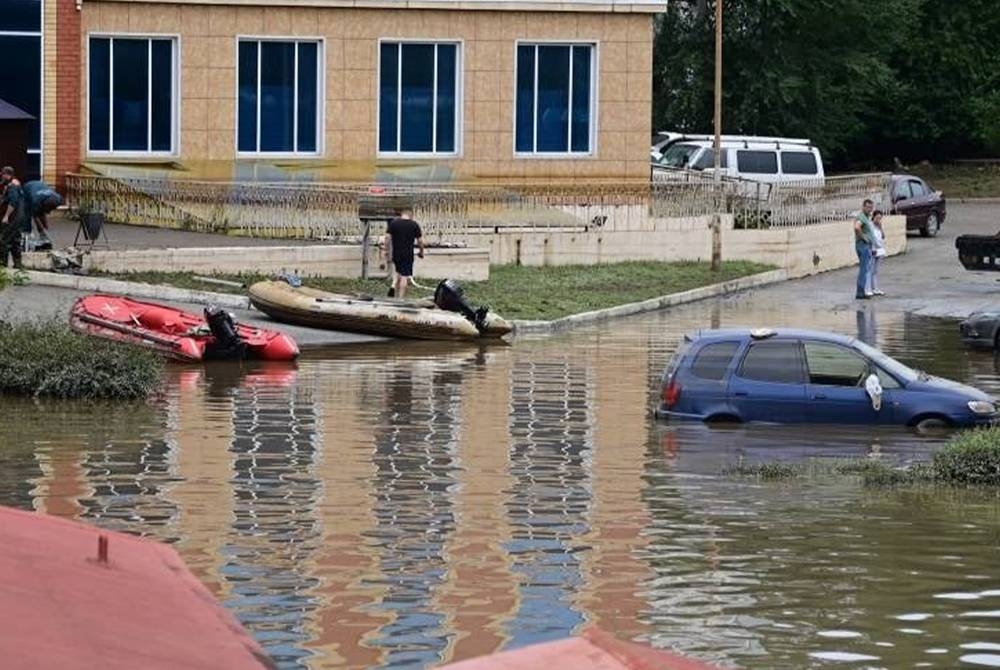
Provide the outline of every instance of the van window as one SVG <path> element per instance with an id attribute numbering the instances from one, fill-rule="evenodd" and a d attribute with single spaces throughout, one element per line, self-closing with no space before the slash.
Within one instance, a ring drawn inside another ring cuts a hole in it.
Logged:
<path id="1" fill-rule="evenodd" d="M 737 150 L 737 165 L 739 173 L 773 174 L 777 174 L 778 169 L 776 152 L 771 151 Z"/>
<path id="2" fill-rule="evenodd" d="M 720 381 L 725 377 L 725 373 L 733 357 L 739 346 L 739 342 L 719 342 L 706 345 L 698 353 L 691 367 L 692 374 L 696 377 L 707 380 Z"/>
<path id="3" fill-rule="evenodd" d="M 774 341 L 770 342 L 758 342 L 751 346 L 744 358 L 738 375 L 745 379 L 767 382 L 797 384 L 803 381 L 799 363 L 800 359 L 799 344 L 795 342 L 785 341 Z"/>
<path id="4" fill-rule="evenodd" d="M 911 197 L 911 194 L 909 182 L 905 181 L 901 181 L 897 183 L 895 190 L 895 199 L 907 199 Z"/>
<path id="5" fill-rule="evenodd" d="M 922 182 L 914 180 L 910 180 L 909 183 L 911 192 L 913 197 L 920 197 L 927 194 Z"/>
<path id="6" fill-rule="evenodd" d="M 691 168 L 698 170 L 714 169 L 714 149 L 706 149 L 697 159 Z M 720 168 L 727 168 L 727 157 L 728 151 L 724 148 L 722 148 L 720 158 Z"/>
<path id="7" fill-rule="evenodd" d="M 674 144 L 665 151 L 660 161 L 660 164 L 669 167 L 683 168 L 688 166 L 689 160 L 693 154 L 699 150 L 699 146 L 688 144 Z"/>
<path id="8" fill-rule="evenodd" d="M 814 154 L 810 152 L 793 152 L 785 151 L 781 153 L 781 159 L 782 173 L 789 174 L 814 175 L 818 173 L 817 162 Z"/>

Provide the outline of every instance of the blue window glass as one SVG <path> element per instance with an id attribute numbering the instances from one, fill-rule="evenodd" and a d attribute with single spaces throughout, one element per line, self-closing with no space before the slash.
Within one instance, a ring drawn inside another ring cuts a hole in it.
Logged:
<path id="1" fill-rule="evenodd" d="M 455 111 L 456 103 L 457 45 L 438 45 L 438 71 L 437 84 L 436 151 L 443 152 L 455 152 L 456 118 Z"/>
<path id="2" fill-rule="evenodd" d="M 110 151 L 110 40 L 104 39 L 91 39 L 89 53 L 90 65 L 89 92 L 89 148 L 94 151 Z"/>
<path id="3" fill-rule="evenodd" d="M 318 150 L 319 86 L 319 42 L 258 40 L 240 41 L 238 52 L 238 74 L 237 149 L 242 152 L 271 152 L 275 153 L 314 152 Z"/>
<path id="4" fill-rule="evenodd" d="M 238 151 L 252 152 L 257 150 L 257 68 L 258 42 L 240 42 L 238 48 Z"/>
<path id="5" fill-rule="evenodd" d="M 41 0 L 3 0 L 0 4 L 0 31 L 21 32 L 41 32 Z"/>
<path id="6" fill-rule="evenodd" d="M 30 124 L 29 137 L 29 148 L 36 149 L 40 148 L 41 106 L 41 38 L 33 36 L 13 36 L 0 34 L 0 54 L 5 54 L 7 63 L 0 81 L 0 98 L 35 117 L 34 121 Z"/>
<path id="7" fill-rule="evenodd" d="M 402 60 L 400 100 L 401 109 L 400 152 L 433 152 L 434 74 L 435 46 L 430 44 L 414 44 L 403 46 L 404 56 Z"/>
<path id="8" fill-rule="evenodd" d="M 591 48 L 587 46 L 573 46 L 571 119 L 572 125 L 571 133 L 572 141 L 571 150 L 575 152 L 588 152 L 590 148 L 590 118 Z"/>
<path id="9" fill-rule="evenodd" d="M 397 143 L 398 131 L 397 121 L 398 103 L 398 76 L 399 44 L 383 43 L 380 47 L 379 129 L 379 150 L 383 152 L 395 152 L 398 147 Z"/>
<path id="10" fill-rule="evenodd" d="M 317 94 L 318 44 L 303 42 L 298 45 L 299 52 L 298 63 L 298 102 L 297 151 L 312 152 L 317 150 L 316 132 L 317 128 Z"/>
<path id="11" fill-rule="evenodd" d="M 168 40 L 153 40 L 151 44 L 151 111 L 150 130 L 151 150 L 169 152 L 171 148 L 173 132 L 172 127 L 173 73 L 172 52 L 172 42 Z"/>
<path id="12" fill-rule="evenodd" d="M 295 59 L 295 44 L 284 42 L 262 42 L 260 52 L 260 150 L 266 152 L 294 151 Z"/>
<path id="13" fill-rule="evenodd" d="M 383 43 L 380 48 L 379 123 L 379 151 L 393 153 L 452 153 L 456 151 L 459 101 L 457 85 L 458 69 L 458 46 L 453 44 L 409 43 Z"/>
<path id="14" fill-rule="evenodd" d="M 526 153 L 559 153 L 576 152 L 585 153 L 591 151 L 592 67 L 593 46 L 588 45 L 519 45 L 517 55 L 517 84 L 515 110 L 516 151 Z"/>
<path id="15" fill-rule="evenodd" d="M 522 46 L 517 48 L 517 76 L 516 105 L 516 151 L 521 152 L 534 152 L 535 66 L 535 46 Z"/>
<path id="16" fill-rule="evenodd" d="M 88 126 L 90 151 L 171 152 L 173 148 L 175 118 L 174 41 L 169 39 L 123 38 L 91 38 L 89 51 Z"/>
<path id="17" fill-rule="evenodd" d="M 114 150 L 127 151 L 143 151 L 148 149 L 149 97 L 148 73 L 149 41 L 134 39 L 115 39 L 112 43 L 112 72 L 113 80 L 112 113 L 112 144 Z"/>

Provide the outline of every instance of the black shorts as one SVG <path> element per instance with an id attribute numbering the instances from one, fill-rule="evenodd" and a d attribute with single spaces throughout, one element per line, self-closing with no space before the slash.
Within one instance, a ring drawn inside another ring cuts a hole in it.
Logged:
<path id="1" fill-rule="evenodd" d="M 405 259 L 394 259 L 393 262 L 397 274 L 402 276 L 411 277 L 413 276 L 413 268 L 414 260 L 412 256 Z"/>

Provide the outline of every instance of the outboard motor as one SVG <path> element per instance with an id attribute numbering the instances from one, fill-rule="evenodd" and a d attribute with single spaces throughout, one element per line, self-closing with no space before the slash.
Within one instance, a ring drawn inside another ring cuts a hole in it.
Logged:
<path id="1" fill-rule="evenodd" d="M 488 307 L 484 306 L 474 309 L 464 297 L 464 290 L 455 280 L 446 279 L 441 281 L 435 289 L 434 298 L 435 305 L 441 309 L 459 313 L 472 323 L 481 334 L 486 330 L 486 319 L 488 312 Z"/>
<path id="2" fill-rule="evenodd" d="M 214 339 L 213 343 L 206 347 L 205 358 L 220 359 L 243 358 L 246 351 L 246 344 L 238 333 L 234 319 L 230 313 L 219 307 L 213 305 L 204 308 L 204 316 Z"/>

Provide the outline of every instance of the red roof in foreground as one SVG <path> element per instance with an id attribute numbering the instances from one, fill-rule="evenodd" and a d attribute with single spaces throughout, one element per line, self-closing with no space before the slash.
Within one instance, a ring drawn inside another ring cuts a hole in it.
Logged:
<path id="1" fill-rule="evenodd" d="M 204 668 L 255 669 L 274 667 L 265 653 L 236 620 L 188 570 L 176 552 L 167 545 L 45 515 L 0 507 L 0 656 L 3 667 L 24 668 L 167 670 Z M 106 562 L 99 560 L 99 544 L 105 545 Z"/>
<path id="2" fill-rule="evenodd" d="M 622 641 L 596 628 L 589 628 L 579 637 L 538 644 L 506 652 L 499 653 L 444 666 L 448 670 L 554 670 L 558 669 L 587 670 L 718 670 L 714 666 L 669 652 L 630 642 Z"/>

